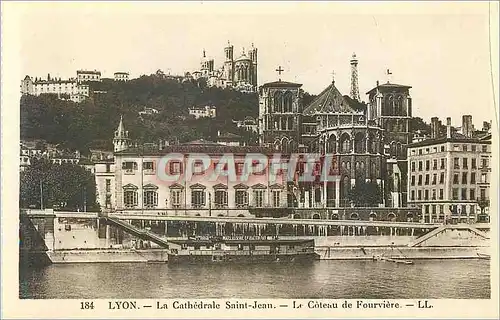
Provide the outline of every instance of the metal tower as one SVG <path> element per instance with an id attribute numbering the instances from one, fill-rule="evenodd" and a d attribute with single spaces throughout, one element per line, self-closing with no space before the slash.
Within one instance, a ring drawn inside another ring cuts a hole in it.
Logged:
<path id="1" fill-rule="evenodd" d="M 354 52 L 350 61 L 351 69 L 351 89 L 350 94 L 351 98 L 355 100 L 360 101 L 359 89 L 358 80 L 358 71 L 357 67 L 358 63 L 358 60 L 355 53 Z"/>

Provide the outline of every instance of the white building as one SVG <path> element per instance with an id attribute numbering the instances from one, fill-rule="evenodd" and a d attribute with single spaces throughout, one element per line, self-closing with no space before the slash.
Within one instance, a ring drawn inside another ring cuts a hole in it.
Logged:
<path id="1" fill-rule="evenodd" d="M 42 94 L 57 94 L 60 99 L 69 100 L 76 102 L 80 102 L 89 97 L 90 90 L 88 85 L 79 83 L 76 79 L 71 78 L 67 80 L 61 80 L 61 78 L 51 78 L 49 74 L 46 80 L 39 78 L 32 79 L 28 74 L 21 83 L 21 94 L 26 95 L 33 95 L 38 96 Z"/>
<path id="2" fill-rule="evenodd" d="M 194 116 L 196 119 L 201 118 L 215 118 L 216 116 L 216 107 L 214 106 L 204 106 L 202 107 L 193 107 L 189 108 L 189 114 Z"/>
<path id="3" fill-rule="evenodd" d="M 92 71 L 84 70 L 77 70 L 77 79 L 79 83 L 82 82 L 95 81 L 100 82 L 101 80 L 101 72 L 96 70 Z"/>
<path id="4" fill-rule="evenodd" d="M 129 73 L 127 72 L 115 72 L 114 75 L 114 80 L 117 81 L 129 81 Z"/>
<path id="5" fill-rule="evenodd" d="M 475 133 L 472 129 L 472 117 L 464 116 L 463 134 L 451 130 L 451 118 L 447 119 L 446 135 L 440 136 L 435 120 L 431 125 L 431 138 L 408 145 L 407 153 L 408 159 L 408 203 L 410 207 L 421 207 L 424 222 L 456 222 L 464 223 L 489 222 L 489 213 L 491 169 L 491 134 L 485 132 Z"/>

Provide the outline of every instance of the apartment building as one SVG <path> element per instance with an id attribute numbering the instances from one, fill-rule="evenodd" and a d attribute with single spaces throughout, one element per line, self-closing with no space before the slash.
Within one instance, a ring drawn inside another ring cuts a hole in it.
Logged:
<path id="1" fill-rule="evenodd" d="M 473 130 L 471 116 L 463 116 L 462 133 L 453 132 L 451 125 L 451 118 L 447 118 L 446 136 L 439 136 L 439 129 L 437 123 L 437 118 L 433 118 L 431 125 L 431 138 L 408 145 L 407 153 L 408 159 L 408 203 L 410 207 L 420 207 L 424 222 L 471 223 L 489 221 L 489 194 L 491 174 L 491 133 Z"/>

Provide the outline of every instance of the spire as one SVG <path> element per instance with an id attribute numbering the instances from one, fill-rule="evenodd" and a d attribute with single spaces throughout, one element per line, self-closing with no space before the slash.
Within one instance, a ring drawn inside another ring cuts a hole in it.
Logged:
<path id="1" fill-rule="evenodd" d="M 332 74 L 332 83 L 334 86 L 335 82 L 335 71 L 333 70 L 331 74 Z"/>
<path id="2" fill-rule="evenodd" d="M 204 48 L 203 51 L 203 58 L 206 58 L 206 53 Z"/>
<path id="3" fill-rule="evenodd" d="M 351 69 L 351 86 L 350 97 L 355 100 L 360 101 L 359 89 L 358 76 L 358 70 L 357 68 L 358 64 L 358 60 L 355 53 L 353 53 L 350 61 Z"/>
<path id="4" fill-rule="evenodd" d="M 123 116 L 121 115 L 119 124 L 117 130 L 117 137 L 124 137 L 125 133 L 125 131 L 123 123 Z"/>

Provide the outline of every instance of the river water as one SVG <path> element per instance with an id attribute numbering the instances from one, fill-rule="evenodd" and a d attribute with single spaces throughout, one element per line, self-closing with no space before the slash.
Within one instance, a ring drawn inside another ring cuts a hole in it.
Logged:
<path id="1" fill-rule="evenodd" d="M 452 298 L 475 299 L 490 298 L 490 265 L 488 260 L 416 260 L 413 265 L 401 265 L 388 262 L 358 261 L 328 261 L 316 261 L 309 264 L 188 265 L 176 266 L 165 264 L 125 263 L 52 265 L 36 270 L 20 270 L 20 298 L 39 299 L 55 298 L 59 299 L 74 298 L 208 298 L 310 298 L 353 299 L 358 298 L 385 299 Z"/>

